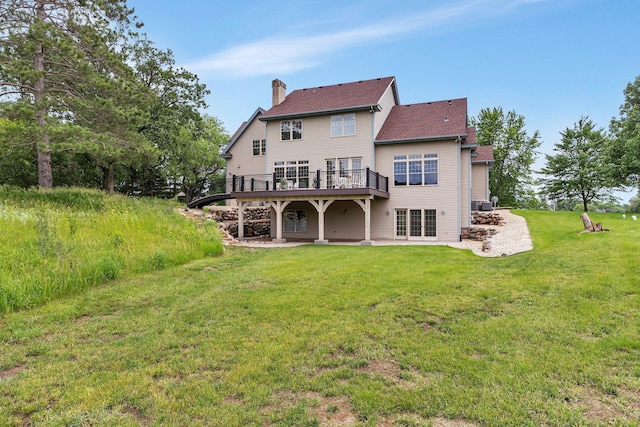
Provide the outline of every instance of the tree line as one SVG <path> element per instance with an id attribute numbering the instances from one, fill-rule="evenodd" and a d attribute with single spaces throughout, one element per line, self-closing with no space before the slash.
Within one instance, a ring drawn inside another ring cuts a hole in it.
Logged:
<path id="1" fill-rule="evenodd" d="M 171 50 L 160 50 L 140 30 L 143 26 L 124 0 L 5 0 L 0 5 L 0 183 L 28 187 L 78 186 L 93 187 L 135 195 L 172 197 L 183 191 L 188 201 L 207 192 L 221 191 L 224 187 L 224 162 L 218 155 L 229 139 L 222 122 L 199 112 L 206 108 L 205 97 L 210 92 L 195 74 L 176 66 Z M 490 192 L 504 206 L 538 208 L 550 203 L 562 207 L 574 207 L 578 202 L 586 212 L 591 204 L 614 202 L 613 190 L 637 186 L 640 181 L 640 76 L 624 90 L 625 101 L 605 132 L 585 115 L 560 133 L 561 139 L 540 172 L 544 177 L 536 181 L 533 169 L 541 142 L 539 132 L 528 133 L 524 116 L 497 108 L 485 108 L 469 122 L 477 128 L 477 144 L 493 146 L 495 162 L 489 177 Z M 640 208 L 640 196 L 632 200 L 631 209 Z"/>
<path id="2" fill-rule="evenodd" d="M 499 198 L 500 205 L 527 208 L 553 208 L 573 210 L 578 206 L 585 212 L 592 206 L 611 207 L 617 200 L 613 191 L 637 187 L 640 183 L 640 75 L 624 89 L 624 103 L 620 106 L 619 115 L 611 120 L 608 131 L 598 126 L 587 116 L 580 117 L 573 125 L 560 132 L 560 141 L 554 145 L 554 154 L 545 154 L 545 165 L 539 172 L 532 169 L 538 155 L 537 150 L 541 144 L 539 132 L 528 133 L 525 124 L 525 118 L 514 111 L 504 112 L 500 107 L 482 109 L 477 117 L 469 120 L 477 129 L 477 141 L 479 145 L 493 145 L 495 163 L 489 174 L 490 194 Z M 630 201 L 629 211 L 640 212 L 640 193 Z M 534 171 L 542 175 L 540 179 L 534 178 Z"/>
<path id="3" fill-rule="evenodd" d="M 227 143 L 228 137 L 221 121 L 199 112 L 206 108 L 205 97 L 209 92 L 195 74 L 176 66 L 172 51 L 159 49 L 140 30 L 143 25 L 123 0 L 7 0 L 0 5 L 0 169 L 0 183 L 29 187 L 77 186 L 96 187 L 128 194 L 171 197 L 182 191 L 189 198 L 195 197 L 215 186 L 224 170 L 224 163 L 219 156 L 220 149 Z"/>

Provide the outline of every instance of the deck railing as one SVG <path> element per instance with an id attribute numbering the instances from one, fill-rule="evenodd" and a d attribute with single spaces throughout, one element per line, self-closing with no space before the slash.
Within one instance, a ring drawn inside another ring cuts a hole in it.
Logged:
<path id="1" fill-rule="evenodd" d="M 267 175 L 233 175 L 231 180 L 228 184 L 228 191 L 237 192 L 278 191 L 313 190 L 356 189 L 368 188 L 388 192 L 388 177 L 382 176 L 377 172 L 367 169 L 359 169 L 335 171 L 326 171 L 318 170 L 314 172 L 310 172 L 306 175 L 284 176 L 275 172 Z"/>

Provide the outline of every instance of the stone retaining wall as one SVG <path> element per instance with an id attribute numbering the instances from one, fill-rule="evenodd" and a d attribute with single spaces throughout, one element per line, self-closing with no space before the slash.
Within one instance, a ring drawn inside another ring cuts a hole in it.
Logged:
<path id="1" fill-rule="evenodd" d="M 504 220 L 500 214 L 496 212 L 482 212 L 476 211 L 472 213 L 472 218 L 471 223 L 478 225 L 500 225 L 504 224 Z"/>
<path id="2" fill-rule="evenodd" d="M 264 207 L 247 207 L 244 211 L 244 237 L 251 237 L 270 236 L 271 231 L 270 229 L 271 223 L 270 208 Z M 238 207 L 214 206 L 209 206 L 204 209 L 208 216 L 219 224 L 222 229 L 234 237 L 238 237 Z"/>

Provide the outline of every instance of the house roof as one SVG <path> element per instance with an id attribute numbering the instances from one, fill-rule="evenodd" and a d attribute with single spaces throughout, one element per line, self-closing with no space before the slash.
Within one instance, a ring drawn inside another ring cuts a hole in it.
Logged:
<path id="1" fill-rule="evenodd" d="M 379 102 L 390 85 L 394 93 L 395 102 L 399 102 L 395 81 L 395 77 L 386 77 L 355 82 L 295 90 L 286 96 L 280 104 L 274 106 L 261 116 L 260 120 L 265 121 L 279 119 L 291 116 L 302 116 L 341 111 L 352 111 L 379 107 Z"/>
<path id="2" fill-rule="evenodd" d="M 227 146 L 220 156 L 223 158 L 232 158 L 230 151 L 231 148 L 248 127 L 253 121 L 261 115 L 265 113 L 265 109 L 258 107 L 247 121 L 243 122 L 233 135 L 231 137 Z"/>
<path id="3" fill-rule="evenodd" d="M 467 137 L 467 98 L 456 99 L 407 105 L 395 105 L 375 139 L 376 144 L 381 144 L 456 137 Z"/>
<path id="4" fill-rule="evenodd" d="M 467 133 L 466 144 L 475 145 L 477 144 L 476 133 L 476 128 L 474 127 L 467 127 L 466 131 Z"/>
<path id="5" fill-rule="evenodd" d="M 492 163 L 494 162 L 493 149 L 492 145 L 487 145 L 483 146 L 478 146 L 475 150 L 475 157 L 472 157 L 472 163 L 483 163 L 487 162 Z"/>

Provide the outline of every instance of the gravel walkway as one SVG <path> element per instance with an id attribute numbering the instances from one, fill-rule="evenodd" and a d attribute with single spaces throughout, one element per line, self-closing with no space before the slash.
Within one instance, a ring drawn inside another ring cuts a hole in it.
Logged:
<path id="1" fill-rule="evenodd" d="M 471 250 L 477 255 L 487 257 L 491 257 L 506 256 L 531 250 L 533 249 L 533 245 L 526 221 L 523 217 L 513 214 L 507 210 L 496 210 L 505 221 L 504 225 L 474 225 L 474 227 L 495 229 L 497 233 L 489 238 L 489 250 L 482 251 L 483 242 L 464 240 L 461 242 L 449 243 L 448 245 L 452 247 Z"/>

